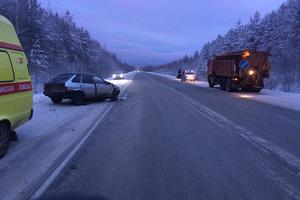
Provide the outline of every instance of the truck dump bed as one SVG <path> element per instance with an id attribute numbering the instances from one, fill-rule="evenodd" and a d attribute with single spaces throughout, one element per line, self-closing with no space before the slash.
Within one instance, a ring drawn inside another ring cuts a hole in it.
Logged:
<path id="1" fill-rule="evenodd" d="M 214 72 L 217 74 L 223 75 L 224 76 L 231 77 L 236 75 L 235 62 L 232 60 L 221 60 L 219 61 L 217 60 L 214 65 Z"/>

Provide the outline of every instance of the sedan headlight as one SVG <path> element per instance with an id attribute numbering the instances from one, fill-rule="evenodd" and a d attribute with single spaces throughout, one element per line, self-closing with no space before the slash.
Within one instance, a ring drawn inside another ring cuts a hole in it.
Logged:
<path id="1" fill-rule="evenodd" d="M 113 73 L 112 78 L 116 78 L 116 75 L 114 74 Z"/>

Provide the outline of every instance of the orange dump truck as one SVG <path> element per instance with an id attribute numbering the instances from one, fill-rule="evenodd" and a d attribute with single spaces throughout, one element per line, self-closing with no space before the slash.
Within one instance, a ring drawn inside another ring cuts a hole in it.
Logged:
<path id="1" fill-rule="evenodd" d="M 220 85 L 220 88 L 229 92 L 234 91 L 243 91 L 260 92 L 264 87 L 264 79 L 269 77 L 269 72 L 271 67 L 270 63 L 268 59 L 270 55 L 268 52 L 257 51 L 251 50 L 242 51 L 225 54 L 218 56 L 214 56 L 211 60 L 208 65 L 208 82 L 210 87 L 214 87 L 216 85 Z"/>

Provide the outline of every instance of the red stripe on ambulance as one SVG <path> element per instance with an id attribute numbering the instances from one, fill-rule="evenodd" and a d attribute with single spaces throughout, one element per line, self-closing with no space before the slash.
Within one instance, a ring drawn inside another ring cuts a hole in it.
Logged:
<path id="1" fill-rule="evenodd" d="M 8 43 L 4 42 L 0 42 L 0 48 L 4 48 L 18 51 L 23 51 L 23 48 L 21 46 Z"/>
<path id="2" fill-rule="evenodd" d="M 31 82 L 20 82 L 18 83 L 4 84 L 0 84 L 0 96 L 11 94 L 13 94 L 23 92 L 30 91 L 32 90 L 32 86 Z"/>

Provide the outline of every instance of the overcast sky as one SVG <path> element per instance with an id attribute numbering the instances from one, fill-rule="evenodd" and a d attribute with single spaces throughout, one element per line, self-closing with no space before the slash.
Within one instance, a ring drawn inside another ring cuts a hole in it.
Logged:
<path id="1" fill-rule="evenodd" d="M 227 32 L 229 28 L 234 27 L 239 18 L 244 23 L 248 22 L 250 16 L 254 14 L 256 10 L 260 11 L 263 16 L 272 10 L 276 9 L 286 0 L 248 0 L 244 1 L 238 0 L 50 0 L 51 9 L 63 13 L 66 9 L 72 13 L 77 24 L 87 29 L 95 39 L 99 40 L 109 50 L 115 53 L 125 62 L 135 65 L 162 64 L 182 57 L 186 54 L 192 54 L 195 50 L 199 50 L 203 44 L 215 38 L 219 34 L 223 34 Z M 41 0 L 41 1 L 47 8 L 49 0 Z"/>

